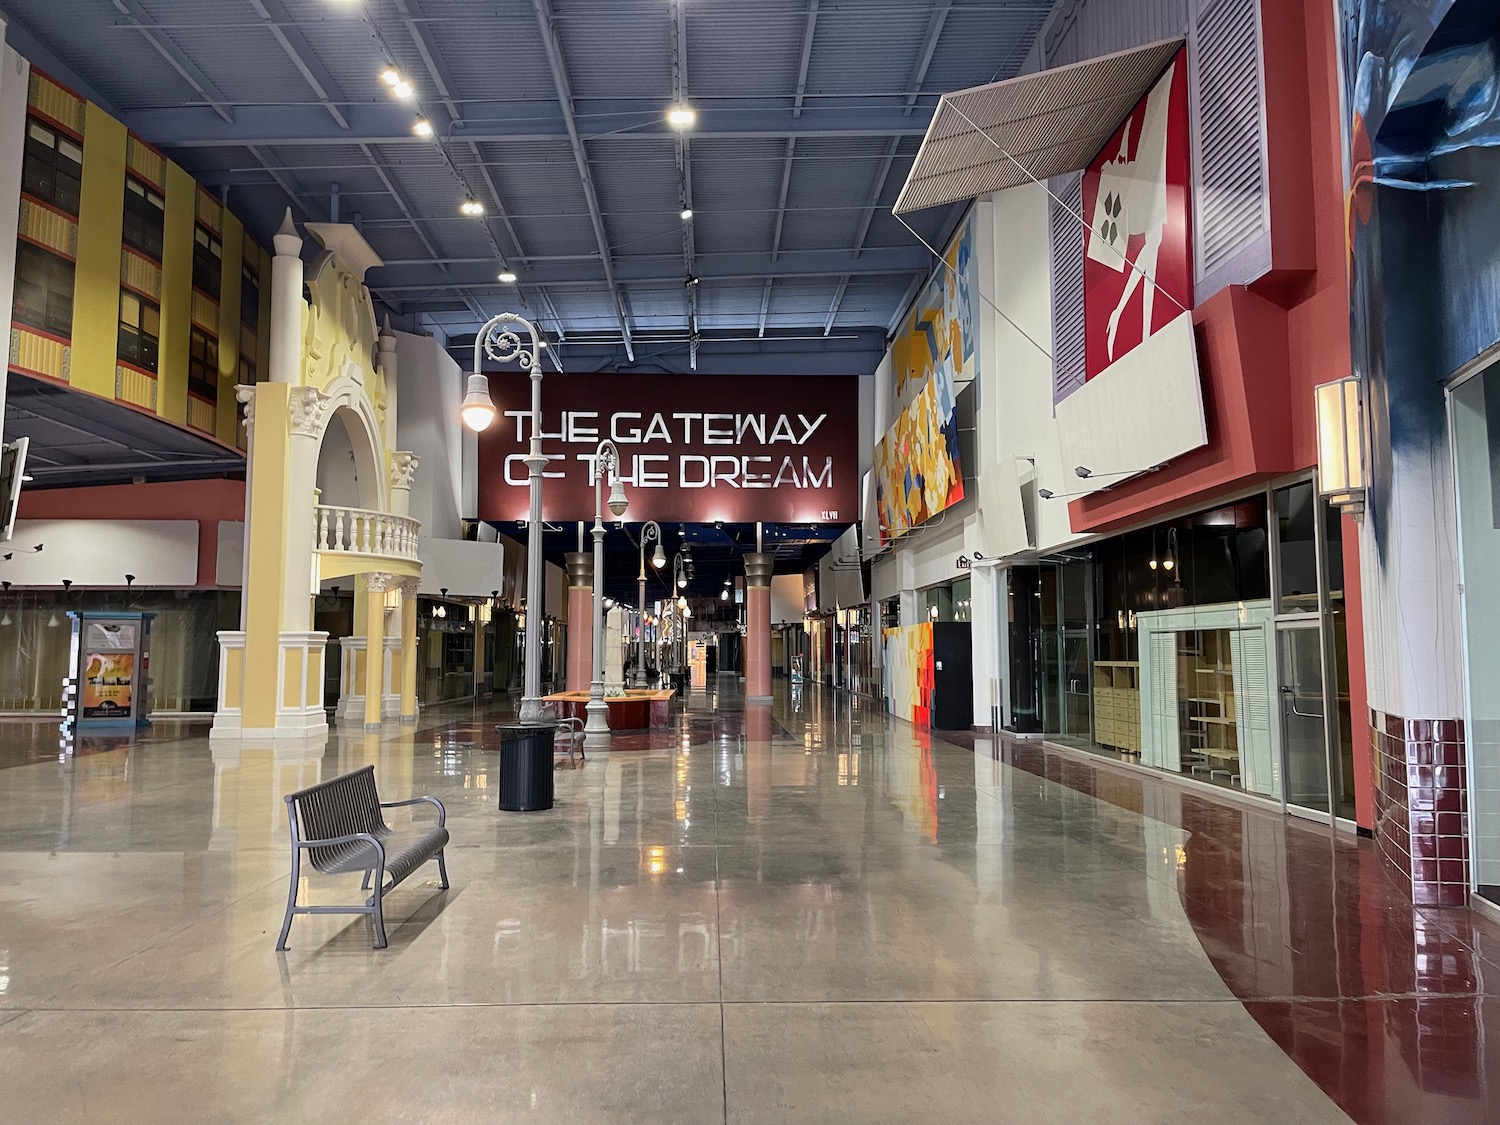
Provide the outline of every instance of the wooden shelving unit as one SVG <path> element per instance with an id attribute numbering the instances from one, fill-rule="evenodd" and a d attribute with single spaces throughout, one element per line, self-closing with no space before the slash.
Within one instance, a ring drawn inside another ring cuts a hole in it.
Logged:
<path id="1" fill-rule="evenodd" d="M 1194 639 L 1196 647 L 1182 650 L 1179 655 L 1179 689 L 1182 695 L 1187 723 L 1183 762 L 1187 771 L 1225 777 L 1233 784 L 1239 783 L 1241 771 L 1232 663 L 1227 630 L 1216 630 L 1186 635 Z"/>
<path id="2" fill-rule="evenodd" d="M 1100 745 L 1131 754 L 1141 754 L 1141 732 L 1140 668 L 1138 663 L 1122 661 L 1096 661 L 1094 665 L 1094 718 L 1095 740 Z"/>

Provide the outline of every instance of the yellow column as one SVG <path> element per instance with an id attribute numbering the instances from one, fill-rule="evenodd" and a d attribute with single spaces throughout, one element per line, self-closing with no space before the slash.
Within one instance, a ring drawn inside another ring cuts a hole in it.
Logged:
<path id="1" fill-rule="evenodd" d="M 415 724 L 417 717 L 416 683 L 418 662 L 417 639 L 418 583 L 414 580 L 409 580 L 403 584 L 401 619 L 401 653 L 400 718 L 402 724 Z"/>
<path id="2" fill-rule="evenodd" d="M 387 586 L 394 582 L 393 576 L 386 574 L 367 574 L 366 579 L 365 639 L 367 644 L 364 684 L 364 726 L 366 731 L 379 730 L 382 722 L 382 704 L 384 691 L 385 621 L 384 599 Z"/>
<path id="3" fill-rule="evenodd" d="M 249 496 L 244 627 L 246 635 L 244 667 L 243 725 L 246 729 L 267 730 L 275 727 L 278 701 L 277 687 L 283 612 L 288 595 L 286 562 L 292 539 L 287 513 L 291 463 L 289 406 L 291 388 L 285 384 L 260 384 L 254 396 L 250 456 L 255 481 Z"/>
<path id="4" fill-rule="evenodd" d="M 115 397 L 127 128 L 91 102 L 87 105 L 75 279 L 70 382 L 75 387 L 111 399 Z"/>
<path id="5" fill-rule="evenodd" d="M 160 416 L 179 425 L 186 425 L 187 395 L 187 373 L 190 343 L 192 269 L 196 184 L 190 176 L 174 163 L 167 162 L 161 305 L 161 327 L 157 409 Z"/>

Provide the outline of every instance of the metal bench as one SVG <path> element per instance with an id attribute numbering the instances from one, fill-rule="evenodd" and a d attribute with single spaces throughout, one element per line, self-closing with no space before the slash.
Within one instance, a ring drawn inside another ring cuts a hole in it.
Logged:
<path id="1" fill-rule="evenodd" d="M 382 897 L 428 860 L 436 859 L 444 890 L 449 887 L 443 851 L 450 838 L 445 825 L 445 807 L 435 797 L 425 796 L 397 802 L 381 803 L 376 789 L 373 765 L 285 796 L 292 844 L 291 879 L 286 913 L 276 949 L 284 952 L 294 914 L 367 914 L 373 918 L 377 948 L 386 948 Z M 370 889 L 373 875 L 374 893 L 363 905 L 298 906 L 297 897 L 304 851 L 312 868 L 328 875 L 364 871 L 361 889 Z M 429 803 L 439 811 L 436 827 L 393 829 L 384 824 L 382 809 Z"/>
<path id="2" fill-rule="evenodd" d="M 570 766 L 576 768 L 575 751 L 579 759 L 586 761 L 584 749 L 585 738 L 584 721 L 576 717 L 558 718 L 558 740 L 564 743 Z"/>

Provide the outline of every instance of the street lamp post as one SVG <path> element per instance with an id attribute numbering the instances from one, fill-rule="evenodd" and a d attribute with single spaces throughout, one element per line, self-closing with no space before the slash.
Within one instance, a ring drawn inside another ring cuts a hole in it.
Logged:
<path id="1" fill-rule="evenodd" d="M 608 707 L 604 700 L 605 621 L 604 616 L 604 543 L 605 531 L 602 518 L 604 504 L 602 487 L 607 474 L 612 485 L 608 503 L 609 509 L 616 518 L 622 517 L 629 504 L 617 473 L 621 457 L 612 440 L 604 439 L 597 448 L 593 462 L 596 507 L 593 531 L 594 547 L 593 630 L 593 665 L 590 698 L 586 708 L 585 735 L 609 735 Z"/>
<path id="2" fill-rule="evenodd" d="M 646 671 L 646 583 L 647 579 L 646 562 L 646 544 L 654 539 L 657 545 L 652 558 L 652 565 L 658 570 L 664 567 L 666 559 L 663 552 L 661 527 L 654 521 L 650 521 L 643 526 L 640 542 L 640 565 L 638 577 L 638 607 L 640 618 L 637 665 L 634 676 L 635 688 L 643 689 L 649 686 Z"/>
<path id="3" fill-rule="evenodd" d="M 542 587 L 542 473 L 549 460 L 541 451 L 541 338 L 535 326 L 515 313 L 501 313 L 487 321 L 475 337 L 473 366 L 460 414 L 470 430 L 483 431 L 495 421 L 496 411 L 490 395 L 487 377 L 482 372 L 482 359 L 485 354 L 500 364 L 515 361 L 529 374 L 531 383 L 530 443 L 525 463 L 529 471 L 529 508 L 527 554 L 527 626 L 524 641 L 524 681 L 519 720 L 522 725 L 547 725 L 556 719 L 540 697 L 540 631 L 545 618 Z M 522 330 L 530 336 L 530 346 L 526 347 L 521 337 Z"/>

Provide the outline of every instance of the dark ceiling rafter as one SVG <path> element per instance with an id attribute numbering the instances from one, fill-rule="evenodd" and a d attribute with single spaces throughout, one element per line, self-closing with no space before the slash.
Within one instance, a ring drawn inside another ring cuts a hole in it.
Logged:
<path id="1" fill-rule="evenodd" d="M 588 154 L 575 122 L 571 85 L 554 24 L 555 20 L 549 0 L 533 0 L 538 25 L 543 41 L 564 122 L 577 166 L 598 246 L 605 279 L 620 326 L 623 346 L 629 358 L 634 358 L 629 321 L 623 295 L 615 277 L 609 241 L 604 225 Z"/>

